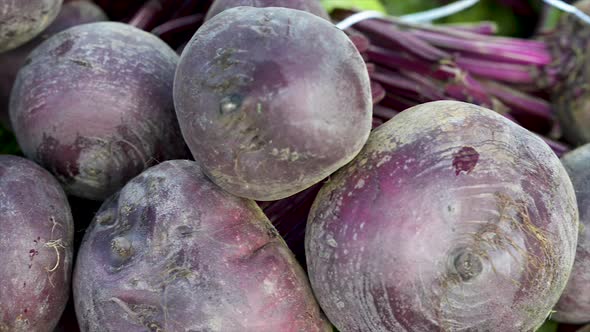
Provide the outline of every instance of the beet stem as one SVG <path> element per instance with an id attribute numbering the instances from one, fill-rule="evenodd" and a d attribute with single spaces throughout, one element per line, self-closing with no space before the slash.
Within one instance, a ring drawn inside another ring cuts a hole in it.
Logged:
<path id="1" fill-rule="evenodd" d="M 142 6 L 130 20 L 128 24 L 140 29 L 145 30 L 149 30 L 154 24 L 163 8 L 161 3 L 157 0 L 150 0 Z"/>
<path id="2" fill-rule="evenodd" d="M 204 18 L 204 14 L 196 14 L 171 20 L 154 28 L 151 33 L 159 37 L 163 40 L 167 42 L 177 34 L 187 32 L 196 31 L 202 23 Z"/>
<path id="3" fill-rule="evenodd" d="M 519 64 L 507 63 L 501 63 L 493 61 L 471 58 L 467 56 L 458 56 L 455 61 L 458 67 L 469 72 L 481 77 L 496 80 L 518 84 L 533 84 L 537 80 L 531 67 Z"/>
<path id="4" fill-rule="evenodd" d="M 522 46 L 517 47 L 513 45 L 496 44 L 481 40 L 468 40 L 447 36 L 441 34 L 424 31 L 415 30 L 408 33 L 419 39 L 424 40 L 436 46 L 455 51 L 460 51 L 486 55 L 492 55 L 500 60 L 502 59 L 523 61 L 527 63 L 541 65 L 551 64 L 552 58 L 546 50 L 531 49 L 530 47 L 526 48 Z"/>
<path id="5" fill-rule="evenodd" d="M 542 118 L 550 122 L 554 122 L 554 117 L 550 103 L 540 98 L 529 95 L 505 85 L 490 81 L 488 81 L 483 83 L 486 87 L 490 94 L 495 96 L 516 112 L 523 112 L 530 115 Z"/>
<path id="6" fill-rule="evenodd" d="M 410 34 L 403 32 L 393 25 L 377 20 L 372 20 L 357 23 L 357 29 L 370 35 L 368 37 L 376 36 L 388 42 L 403 48 L 415 55 L 422 58 L 434 61 L 450 57 L 451 56 L 447 53 Z"/>

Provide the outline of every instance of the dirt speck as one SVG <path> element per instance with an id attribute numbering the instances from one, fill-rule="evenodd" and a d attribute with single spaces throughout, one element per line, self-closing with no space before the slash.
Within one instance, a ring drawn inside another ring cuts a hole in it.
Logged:
<path id="1" fill-rule="evenodd" d="M 32 249 L 29 251 L 29 255 L 31 262 L 33 259 L 33 258 L 39 254 L 38 250 L 34 249 Z"/>

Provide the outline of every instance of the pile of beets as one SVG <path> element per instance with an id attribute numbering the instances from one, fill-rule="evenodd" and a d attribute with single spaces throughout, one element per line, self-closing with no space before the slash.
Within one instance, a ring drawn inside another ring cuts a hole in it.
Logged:
<path id="1" fill-rule="evenodd" d="M 0 332 L 140 331 L 257 332 L 537 331 L 548 319 L 578 327 L 590 322 L 590 155 L 590 26 L 575 16 L 565 14 L 555 29 L 541 30 L 531 39 L 498 38 L 494 24 L 423 25 L 390 19 L 368 19 L 342 29 L 334 24 L 356 13 L 340 9 L 328 15 L 318 0 L 95 0 L 0 0 L 0 123 L 13 132 L 23 155 L 0 155 Z M 590 0 L 576 4 L 590 13 Z"/>

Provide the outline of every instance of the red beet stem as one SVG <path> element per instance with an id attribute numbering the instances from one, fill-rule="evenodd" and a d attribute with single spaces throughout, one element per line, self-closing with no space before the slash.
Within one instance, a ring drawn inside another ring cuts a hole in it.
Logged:
<path id="1" fill-rule="evenodd" d="M 478 76 L 490 79 L 517 84 L 531 84 L 535 82 L 536 78 L 534 74 L 535 70 L 533 67 L 526 65 L 510 63 L 501 63 L 494 61 L 472 58 L 465 56 L 459 56 L 455 61 L 457 66 Z"/>
<path id="2" fill-rule="evenodd" d="M 406 50 L 416 56 L 422 58 L 432 61 L 440 60 L 445 58 L 449 58 L 449 54 L 437 48 L 432 46 L 426 42 L 409 34 L 403 32 L 393 25 L 379 20 L 367 20 L 358 23 L 355 27 L 360 31 L 368 34 L 370 38 L 373 37 L 376 39 L 371 41 L 380 44 L 384 44 L 390 47 L 392 43 L 397 46 Z"/>
<path id="3" fill-rule="evenodd" d="M 446 27 L 456 30 L 490 36 L 496 34 L 498 30 L 497 25 L 493 22 L 479 22 L 475 23 L 455 24 L 446 25 Z"/>
<path id="4" fill-rule="evenodd" d="M 171 20 L 154 28 L 151 32 L 155 35 L 159 37 L 166 42 L 169 43 L 177 36 L 175 35 L 193 32 L 194 33 L 202 23 L 204 18 L 204 14 L 195 14 L 193 15 L 187 16 Z"/>
<path id="5" fill-rule="evenodd" d="M 545 100 L 529 95 L 505 85 L 500 84 L 496 82 L 488 81 L 484 83 L 488 92 L 499 99 L 508 106 L 515 112 L 524 113 L 544 119 L 549 122 L 553 122 L 554 120 L 553 112 L 551 108 L 551 104 Z"/>
<path id="6" fill-rule="evenodd" d="M 438 33 L 418 30 L 415 30 L 408 33 L 418 38 L 428 42 L 435 46 L 454 51 L 458 51 L 491 56 L 500 60 L 517 61 L 531 64 L 542 65 L 551 64 L 552 58 L 546 49 L 534 49 L 534 43 L 521 45 L 513 45 L 506 43 L 494 43 L 490 41 L 480 40 L 468 40 L 457 37 L 449 36 Z M 492 37 L 487 38 L 492 39 Z"/>
<path id="7" fill-rule="evenodd" d="M 563 155 L 571 150 L 571 147 L 565 144 L 551 139 L 544 136 L 539 135 L 540 138 L 543 139 L 556 154 L 559 157 L 563 156 Z"/>
<path id="8" fill-rule="evenodd" d="M 131 19 L 128 23 L 129 24 L 143 30 L 148 30 L 154 27 L 159 16 L 163 8 L 161 2 L 158 0 L 150 0 L 141 7 Z"/>

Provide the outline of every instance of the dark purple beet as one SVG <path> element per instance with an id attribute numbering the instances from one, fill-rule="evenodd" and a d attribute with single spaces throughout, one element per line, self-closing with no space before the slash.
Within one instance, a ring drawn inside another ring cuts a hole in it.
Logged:
<path id="1" fill-rule="evenodd" d="M 375 130 L 361 153 L 327 182 L 318 195 L 310 213 L 306 236 L 306 254 L 310 279 L 320 305 L 334 325 L 342 331 L 534 331 L 543 323 L 565 287 L 573 264 L 578 232 L 578 213 L 572 184 L 558 158 L 540 138 L 493 111 L 474 105 L 452 101 L 440 101 L 423 104 L 404 111 Z"/>
<path id="2" fill-rule="evenodd" d="M 0 267 L 0 332 L 23 332 L 27 331 L 44 332 L 51 332 L 56 325 L 69 297 L 72 263 L 73 224 L 71 211 L 64 191 L 56 180 L 51 174 L 34 163 L 24 158 L 0 154 Z"/>
<path id="3" fill-rule="evenodd" d="M 574 266 L 568 285 L 555 308 L 556 312 L 551 317 L 557 321 L 577 324 L 590 322 L 590 144 L 587 144 L 568 153 L 562 157 L 562 161 L 573 183 L 576 194 L 579 210 L 580 221 L 581 225 Z"/>
<path id="4" fill-rule="evenodd" d="M 41 164 L 55 175 L 69 194 L 89 199 L 102 200 L 121 188 L 127 181 L 149 166 L 161 161 L 188 156 L 179 130 L 172 99 L 172 85 L 178 57 L 170 47 L 153 35 L 122 23 L 102 22 L 77 26 L 61 32 L 44 42 L 29 56 L 26 64 L 19 72 L 11 95 L 10 114 L 13 127 L 20 146 L 25 155 Z"/>
<path id="5" fill-rule="evenodd" d="M 320 181 L 348 162 L 360 151 L 370 132 L 372 103 L 369 79 L 365 63 L 352 42 L 344 33 L 325 20 L 304 11 L 285 8 L 238 7 L 224 11 L 205 23 L 198 31 L 183 51 L 174 84 L 174 100 L 179 121 L 184 137 L 195 158 L 200 162 L 204 170 L 216 184 L 235 195 L 260 200 L 276 200 L 299 192 Z"/>
<path id="6" fill-rule="evenodd" d="M 26 58 L 37 46 L 50 37 L 57 33 L 73 26 L 88 23 L 108 20 L 102 9 L 91 2 L 83 0 L 78 0 L 65 3 L 62 7 L 54 22 L 35 38 L 27 43 L 15 49 L 0 54 L 0 120 L 6 127 L 10 127 L 9 120 L 9 102 L 10 92 L 17 75 L 18 71 L 25 62 Z"/>
<path id="7" fill-rule="evenodd" d="M 147 170 L 126 184 L 122 190 L 104 203 L 87 232 L 78 255 L 74 276 L 74 292 L 76 311 L 82 330 L 90 332 L 151 331 L 292 332 L 329 332 L 332 328 L 320 312 L 304 272 L 298 264 L 284 242 L 255 202 L 230 195 L 211 182 L 203 173 L 195 161 L 175 160 L 162 163 Z"/>

